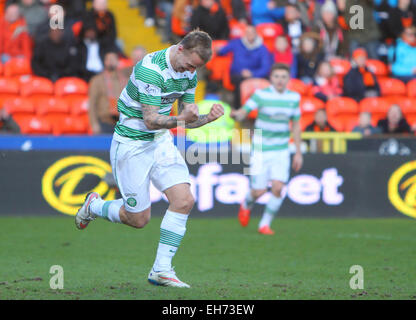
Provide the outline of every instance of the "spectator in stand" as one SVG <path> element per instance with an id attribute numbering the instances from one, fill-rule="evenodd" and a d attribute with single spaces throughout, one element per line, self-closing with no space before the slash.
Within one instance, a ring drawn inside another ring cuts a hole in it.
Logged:
<path id="1" fill-rule="evenodd" d="M 380 127 L 376 127 L 372 126 L 371 121 L 371 113 L 367 112 L 361 112 L 359 118 L 359 124 L 353 128 L 352 132 L 357 132 L 361 133 L 364 137 L 368 136 L 381 133 Z"/>
<path id="2" fill-rule="evenodd" d="M 344 77 L 343 82 L 343 96 L 354 98 L 357 102 L 366 97 L 372 97 L 380 95 L 380 88 L 376 76 L 366 67 L 367 55 L 366 51 L 362 48 L 357 48 L 353 53 L 352 57 L 351 68 L 348 72 Z"/>
<path id="3" fill-rule="evenodd" d="M 244 2 L 243 0 L 220 0 L 221 5 L 226 13 L 228 20 L 234 19 L 239 21 L 240 23 L 247 24 L 248 20 L 247 14 Z"/>
<path id="4" fill-rule="evenodd" d="M 10 4 L 6 9 L 4 17 L 0 19 L 0 62 L 3 63 L 7 62 L 10 58 L 21 57 L 28 59 L 31 59 L 31 40 L 27 30 L 26 22 L 22 16 L 21 18 L 19 6 L 15 4 Z"/>
<path id="5" fill-rule="evenodd" d="M 263 23 L 272 23 L 277 21 L 283 18 L 285 14 L 285 7 L 277 7 L 273 0 L 251 0 L 251 13 L 252 21 L 253 25 L 257 25 Z"/>
<path id="6" fill-rule="evenodd" d="M 113 133 L 115 125 L 118 119 L 117 101 L 123 89 L 127 84 L 128 80 L 122 71 L 117 69 L 118 67 L 118 56 L 116 52 L 106 52 L 104 60 L 104 64 L 105 68 L 103 72 L 93 77 L 89 84 L 89 117 L 92 130 L 94 134 Z"/>
<path id="7" fill-rule="evenodd" d="M 300 40 L 300 38 L 305 30 L 305 28 L 300 18 L 301 16 L 298 6 L 295 4 L 290 4 L 285 8 L 284 18 L 281 23 L 286 34 L 290 37 L 291 41 L 291 46 L 293 50 L 298 51 Z"/>
<path id="8" fill-rule="evenodd" d="M 315 74 L 318 66 L 324 59 L 324 55 L 322 51 L 322 44 L 318 33 L 312 32 L 306 32 L 301 36 L 299 48 L 299 52 L 296 59 L 297 61 L 297 78 L 308 84 L 312 83 Z"/>
<path id="9" fill-rule="evenodd" d="M 56 4 L 61 5 L 64 9 L 66 13 L 65 19 L 66 18 L 67 19 L 69 24 L 71 25 L 75 22 L 82 20 L 82 18 L 86 13 L 86 0 L 59 0 L 54 2 L 56 2 Z M 50 0 L 50 3 L 54 1 Z"/>
<path id="10" fill-rule="evenodd" d="M 34 0 L 20 0 L 20 10 L 26 21 L 28 29 L 29 34 L 33 37 L 38 26 L 42 24 L 46 21 L 48 21 L 48 13 L 47 8 Z"/>
<path id="11" fill-rule="evenodd" d="M 381 130 L 383 134 L 395 134 L 410 133 L 411 129 L 408 123 L 404 117 L 403 117 L 401 109 L 399 105 L 392 105 L 389 109 L 386 118 L 379 120 L 377 125 Z"/>
<path id="12" fill-rule="evenodd" d="M 142 60 L 145 55 L 147 54 L 147 50 L 144 47 L 140 46 L 136 46 L 133 50 L 131 54 L 130 58 L 132 62 L 132 66 L 130 67 L 123 68 L 122 71 L 125 77 L 128 78 L 129 78 L 133 71 L 134 67 L 138 62 Z"/>
<path id="13" fill-rule="evenodd" d="M 117 34 L 115 20 L 114 16 L 111 11 L 108 10 L 107 0 L 93 0 L 93 8 L 87 12 L 83 20 L 83 24 L 90 24 L 92 21 L 95 25 L 95 29 L 97 33 L 97 40 L 104 46 L 108 48 L 117 48 L 119 53 L 121 52 L 116 43 Z"/>
<path id="14" fill-rule="evenodd" d="M 213 40 L 228 39 L 229 35 L 229 26 L 227 18 L 225 13 L 221 6 L 214 0 L 200 0 L 200 4 L 193 12 L 191 19 L 191 30 L 198 28 L 203 31 L 207 32 Z"/>
<path id="15" fill-rule="evenodd" d="M 318 109 L 315 113 L 314 121 L 311 124 L 306 127 L 305 131 L 310 132 L 329 132 L 336 131 L 327 121 L 327 115 L 325 109 Z"/>
<path id="16" fill-rule="evenodd" d="M 300 0 L 295 2 L 297 3 L 299 9 L 302 22 L 305 27 L 309 30 L 316 28 L 316 23 L 319 21 L 320 17 L 319 15 L 321 11 L 321 7 L 323 2 L 325 1 L 322 0 Z"/>
<path id="17" fill-rule="evenodd" d="M 416 78 L 416 27 L 412 26 L 404 29 L 401 38 L 397 39 L 395 46 L 391 48 L 390 52 L 391 69 L 393 77 L 397 78 L 401 80 L 406 83 L 411 80 Z"/>
<path id="18" fill-rule="evenodd" d="M 163 12 L 165 16 L 164 18 L 165 24 L 163 29 L 164 31 L 162 40 L 165 42 L 174 42 L 174 40 L 172 36 L 172 28 L 171 26 L 172 22 L 173 4 L 174 0 L 159 0 L 158 3 L 158 8 Z"/>
<path id="19" fill-rule="evenodd" d="M 233 57 L 230 71 L 231 75 L 231 82 L 235 85 L 234 96 L 234 108 L 240 108 L 240 85 L 243 80 L 255 77 L 256 78 L 266 78 L 268 75 L 273 62 L 273 58 L 271 54 L 264 45 L 262 38 L 258 35 L 254 26 L 248 25 L 242 38 L 229 41 L 227 45 L 222 48 L 218 51 L 218 55 L 224 55 L 230 52 L 233 52 Z"/>
<path id="20" fill-rule="evenodd" d="M 93 22 L 88 24 L 83 24 L 83 26 L 79 36 L 78 47 L 78 54 L 80 58 L 80 77 L 87 81 L 91 80 L 91 77 L 103 71 L 104 67 L 104 56 L 107 51 L 112 50 L 118 50 L 113 46 L 107 46 L 99 41 L 97 35 L 97 31 Z"/>
<path id="21" fill-rule="evenodd" d="M 5 108 L 0 108 L 0 133 L 9 134 L 19 134 L 20 132 L 20 128 L 19 126 Z"/>
<path id="22" fill-rule="evenodd" d="M 363 8 L 363 29 L 359 28 L 353 28 L 349 27 L 348 31 L 349 49 L 350 53 L 354 52 L 354 50 L 360 47 L 365 48 L 370 59 L 379 59 L 378 50 L 380 44 L 379 40 L 381 36 L 378 25 L 375 19 L 375 6 L 373 0 L 346 0 L 345 10 L 344 15 L 345 21 L 354 22 L 358 22 L 357 17 L 355 17 L 356 11 L 352 9 L 350 13 L 351 7 L 357 5 Z"/>
<path id="23" fill-rule="evenodd" d="M 338 56 L 345 56 L 348 50 L 346 51 L 344 38 L 342 28 L 338 25 L 337 16 L 337 9 L 335 4 L 331 1 L 327 1 L 321 8 L 321 19 L 317 21 L 317 29 L 320 35 L 321 40 L 323 44 L 323 50 L 325 55 L 325 59 L 328 60 Z"/>
<path id="24" fill-rule="evenodd" d="M 50 29 L 48 38 L 41 42 L 35 44 L 34 53 L 32 60 L 32 69 L 35 75 L 48 78 L 53 81 L 55 81 L 63 77 L 78 76 L 79 61 L 77 53 L 77 48 L 75 44 L 64 40 L 64 31 L 60 29 Z"/>
<path id="25" fill-rule="evenodd" d="M 54 12 L 48 10 L 47 12 L 48 14 L 48 18 L 36 27 L 34 34 L 32 36 L 33 41 L 34 39 L 35 44 L 44 41 L 49 37 L 50 23 L 50 19 L 53 16 Z M 64 37 L 66 42 L 74 41 L 74 35 L 71 27 L 72 27 L 70 20 L 66 18 L 67 16 L 65 9 L 64 8 L 63 13 L 64 13 L 63 28 Z"/>
<path id="26" fill-rule="evenodd" d="M 395 38 L 399 38 L 406 27 L 407 28 L 416 25 L 416 6 L 409 0 L 398 0 L 397 7 L 391 8 L 388 13 L 388 17 L 387 21 L 388 25 L 388 32 L 391 37 Z"/>
<path id="27" fill-rule="evenodd" d="M 279 63 L 283 63 L 289 66 L 290 72 L 292 78 L 296 77 L 297 71 L 297 67 L 296 58 L 292 51 L 288 37 L 285 35 L 280 35 L 276 37 L 274 45 L 274 49 L 272 53 L 274 58 L 274 62 Z"/>
<path id="28" fill-rule="evenodd" d="M 315 77 L 313 79 L 313 86 L 311 92 L 314 96 L 320 99 L 325 102 L 336 97 L 340 96 L 342 93 L 342 89 L 330 63 L 326 61 L 324 61 L 319 64 Z"/>
<path id="29" fill-rule="evenodd" d="M 155 0 L 144 0 L 144 2 L 146 10 L 146 18 L 144 22 L 145 26 L 148 27 L 152 27 L 155 25 L 156 19 L 156 5 L 157 5 Z"/>

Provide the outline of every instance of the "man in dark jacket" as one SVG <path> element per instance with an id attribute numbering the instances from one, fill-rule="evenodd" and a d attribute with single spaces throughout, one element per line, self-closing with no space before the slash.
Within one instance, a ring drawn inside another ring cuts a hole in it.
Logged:
<path id="1" fill-rule="evenodd" d="M 194 11 L 191 18 L 191 30 L 198 28 L 206 32 L 210 35 L 213 40 L 224 39 L 228 39 L 229 33 L 229 27 L 227 18 L 225 13 L 221 6 L 214 0 L 201 0 L 199 5 Z"/>
<path id="2" fill-rule="evenodd" d="M 271 54 L 263 44 L 262 38 L 257 35 L 256 28 L 253 26 L 247 26 L 245 34 L 242 38 L 232 40 L 225 46 L 219 50 L 218 55 L 225 55 L 230 52 L 234 53 L 230 71 L 231 75 L 231 82 L 235 85 L 234 96 L 234 108 L 240 108 L 240 83 L 246 79 L 253 78 L 264 78 L 268 77 L 273 61 L 273 57 Z"/>
<path id="3" fill-rule="evenodd" d="M 73 43 L 65 41 L 63 30 L 57 29 L 50 29 L 49 33 L 49 37 L 40 43 L 36 43 L 32 60 L 32 68 L 35 75 L 48 78 L 53 81 L 55 81 L 62 77 L 77 76 L 79 63 L 76 46 Z"/>
<path id="4" fill-rule="evenodd" d="M 343 85 L 343 92 L 344 96 L 350 97 L 358 101 L 366 97 L 372 97 L 380 95 L 380 89 L 379 85 L 375 76 L 366 66 L 367 54 L 365 50 L 361 48 L 354 50 L 353 59 L 351 63 L 351 68 L 349 72 L 344 76 Z"/>

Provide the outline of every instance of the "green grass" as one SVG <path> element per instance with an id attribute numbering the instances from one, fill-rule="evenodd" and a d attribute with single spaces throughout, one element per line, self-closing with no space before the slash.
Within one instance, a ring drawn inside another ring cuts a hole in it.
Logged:
<path id="1" fill-rule="evenodd" d="M 158 242 L 160 219 L 154 217 L 146 228 L 138 230 L 100 220 L 95 221 L 84 231 L 76 231 L 72 217 L 50 218 L 0 218 L 0 299 L 416 299 L 416 222 L 408 219 L 278 219 L 274 223 L 276 236 L 260 236 L 256 231 L 258 220 L 254 219 L 247 228 L 241 228 L 235 219 L 189 219 L 187 233 L 173 262 L 180 279 L 191 284 L 191 289 L 155 287 L 147 283 L 147 275 L 153 263 Z M 349 267 L 357 264 L 364 268 L 364 290 L 352 290 L 349 286 Z M 52 290 L 49 286 L 49 270 L 52 265 L 61 265 L 64 269 L 64 290 Z"/>

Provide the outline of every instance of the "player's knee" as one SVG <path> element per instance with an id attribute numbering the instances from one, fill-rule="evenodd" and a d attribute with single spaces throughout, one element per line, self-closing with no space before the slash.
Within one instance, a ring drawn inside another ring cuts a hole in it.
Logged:
<path id="1" fill-rule="evenodd" d="M 185 195 L 176 201 L 175 200 L 174 206 L 176 209 L 177 210 L 181 212 L 190 212 L 192 209 L 194 205 L 195 201 L 194 197 L 190 193 L 186 195 Z"/>
<path id="2" fill-rule="evenodd" d="M 150 219 L 151 218 L 145 215 L 138 215 L 132 222 L 131 226 L 137 229 L 140 229 L 145 227 L 148 223 Z"/>
<path id="3" fill-rule="evenodd" d="M 284 185 L 282 184 L 283 185 L 273 186 L 271 190 L 271 191 L 273 195 L 277 197 L 281 197 L 282 195 L 282 193 Z"/>
<path id="4" fill-rule="evenodd" d="M 258 199 L 259 198 L 268 191 L 265 189 L 263 190 L 252 190 L 252 195 L 254 199 Z"/>

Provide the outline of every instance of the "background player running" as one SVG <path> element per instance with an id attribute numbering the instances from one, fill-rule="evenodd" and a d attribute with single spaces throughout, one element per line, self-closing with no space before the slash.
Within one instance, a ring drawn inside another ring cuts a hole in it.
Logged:
<path id="1" fill-rule="evenodd" d="M 238 218 L 242 226 L 247 226 L 249 222 L 251 209 L 258 198 L 267 192 L 268 185 L 271 180 L 271 196 L 265 208 L 258 230 L 262 234 L 273 235 L 274 231 L 270 228 L 271 223 L 282 203 L 282 189 L 289 179 L 290 171 L 290 154 L 288 146 L 290 135 L 290 121 L 292 121 L 292 132 L 296 148 L 296 152 L 293 158 L 293 170 L 298 171 L 302 168 L 303 158 L 300 148 L 301 138 L 299 101 L 301 97 L 298 93 L 288 90 L 287 86 L 290 78 L 289 68 L 283 64 L 275 64 L 271 69 L 270 78 L 271 86 L 256 91 L 245 104 L 242 108 L 232 113 L 232 117 L 239 121 L 243 120 L 251 110 L 258 109 L 258 114 L 255 124 L 255 129 L 260 129 L 261 135 L 255 130 L 252 140 L 252 153 L 250 161 L 250 190 L 240 207 Z"/>
<path id="2" fill-rule="evenodd" d="M 194 95 L 197 84 L 196 69 L 207 63 L 212 56 L 211 47 L 212 41 L 207 33 L 197 30 L 186 35 L 181 42 L 166 49 L 146 55 L 134 68 L 128 84 L 121 94 L 118 103 L 120 118 L 115 128 L 110 153 L 113 174 L 123 198 L 112 201 L 103 201 L 97 193 L 92 193 L 87 196 L 84 204 L 76 215 L 76 226 L 80 229 L 84 229 L 90 221 L 99 216 L 116 223 L 123 223 L 135 228 L 143 228 L 150 221 L 150 199 L 149 190 L 150 180 L 160 191 L 164 192 L 169 202 L 169 206 L 161 223 L 159 244 L 155 261 L 147 279 L 151 284 L 180 287 L 190 287 L 178 279 L 171 265 L 172 259 L 176 252 L 185 233 L 187 219 L 195 201 L 190 191 L 189 172 L 184 160 L 173 143 L 172 137 L 168 129 L 184 124 L 188 128 L 197 128 L 217 119 L 224 114 L 223 106 L 215 103 L 208 114 L 198 115 L 198 108 L 194 103 Z M 173 102 L 178 99 L 178 116 L 169 116 Z"/>

